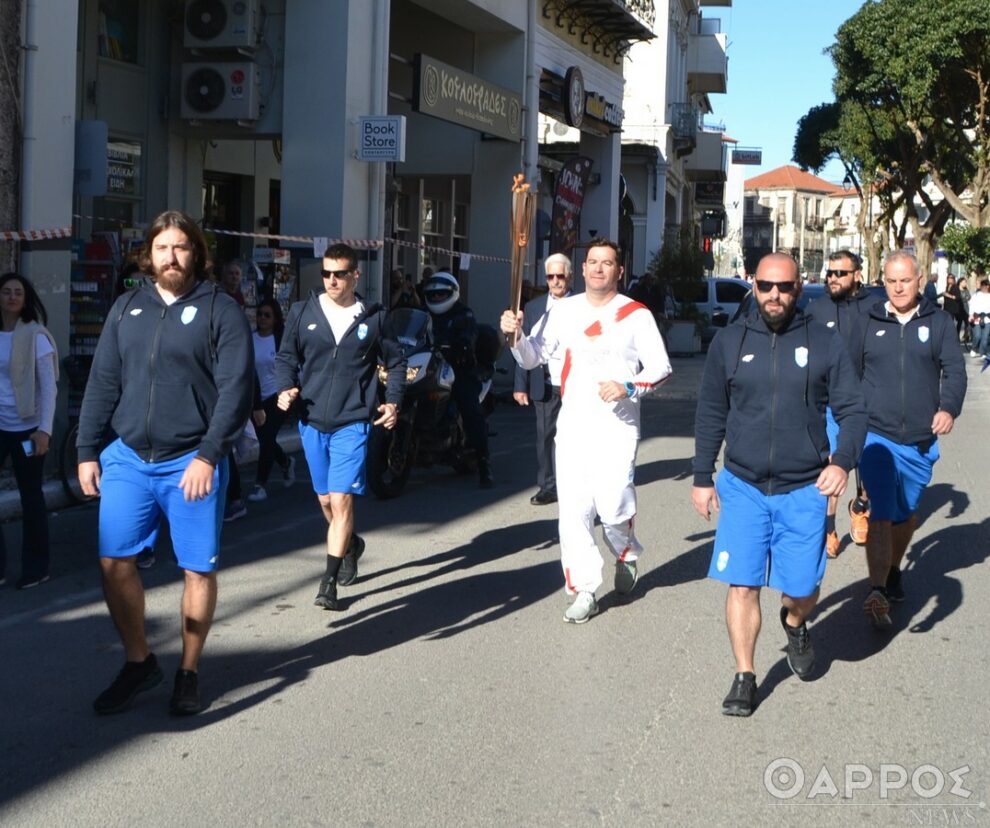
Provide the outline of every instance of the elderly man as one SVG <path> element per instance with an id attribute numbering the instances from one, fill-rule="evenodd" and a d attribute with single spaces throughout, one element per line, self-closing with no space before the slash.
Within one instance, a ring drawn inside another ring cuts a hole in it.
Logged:
<path id="1" fill-rule="evenodd" d="M 866 547 L 870 590 L 863 607 L 867 617 L 878 630 L 891 628 L 890 602 L 904 601 L 900 566 L 916 526 L 915 514 L 922 492 L 932 478 L 934 464 L 939 458 L 938 436 L 949 434 L 961 412 L 967 384 L 964 360 L 956 337 L 954 320 L 921 294 L 923 280 L 916 258 L 903 250 L 889 254 L 883 266 L 887 301 L 876 304 L 865 320 L 854 361 L 862 373 L 862 384 L 869 411 L 868 433 L 860 464 L 862 478 L 871 500 L 870 528 Z"/>
<path id="2" fill-rule="evenodd" d="M 787 254 L 773 253 L 760 260 L 753 285 L 758 310 L 719 332 L 710 346 L 696 412 L 693 507 L 708 521 L 713 510 L 721 510 L 708 577 L 727 583 L 726 621 L 737 671 L 721 709 L 724 715 L 750 716 L 756 705 L 755 645 L 761 626 L 760 591 L 766 585 L 782 592 L 780 620 L 787 637 L 786 660 L 798 679 L 809 680 L 816 661 L 806 621 L 816 603 L 825 569 L 826 498 L 841 495 L 862 448 L 866 425 L 865 405 L 845 343 L 822 325 L 812 321 L 796 307 L 801 288 L 797 263 Z M 837 450 L 829 451 L 825 415 L 826 404 L 832 407 L 839 425 Z M 724 439 L 724 467 L 713 485 L 714 465 Z"/>
<path id="3" fill-rule="evenodd" d="M 557 501 L 554 450 L 557 418 L 561 403 L 560 386 L 563 363 L 562 354 L 553 354 L 546 363 L 527 371 L 517 364 L 515 371 L 513 399 L 520 405 L 529 405 L 532 401 L 536 417 L 537 482 L 539 490 L 529 499 L 532 505 L 546 505 Z M 551 310 L 556 303 L 570 294 L 573 280 L 572 266 L 569 257 L 561 253 L 554 253 L 544 261 L 548 293 L 544 296 L 538 296 L 524 306 L 523 333 L 528 336 L 541 330 L 546 324 Z"/>
<path id="4" fill-rule="evenodd" d="M 526 338 L 519 335 L 524 313 L 505 310 L 500 322 L 518 365 L 530 370 L 558 355 L 562 357 L 561 407 L 555 444 L 561 556 L 567 594 L 577 596 L 563 616 L 568 623 L 582 624 L 599 612 L 595 594 L 602 581 L 603 561 L 594 537 L 595 515 L 600 517 L 606 542 L 616 561 L 614 588 L 620 595 L 630 594 L 638 579 L 637 558 L 642 549 L 633 530 L 637 499 L 633 482 L 640 421 L 639 398 L 667 378 L 672 373 L 668 357 L 652 314 L 645 306 L 617 293 L 623 271 L 619 247 L 607 238 L 592 239 L 582 268 L 587 292 L 562 299 L 541 328 Z"/>

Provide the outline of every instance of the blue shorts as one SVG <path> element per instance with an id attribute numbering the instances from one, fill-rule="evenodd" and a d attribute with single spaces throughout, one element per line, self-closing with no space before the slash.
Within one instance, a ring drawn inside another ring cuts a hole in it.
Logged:
<path id="1" fill-rule="evenodd" d="M 359 495 L 364 495 L 366 479 L 365 466 L 370 423 L 366 422 L 353 423 L 333 432 L 325 433 L 300 422 L 299 427 L 304 452 L 310 471 L 314 491 L 319 495 L 326 495 L 332 492 Z"/>
<path id="2" fill-rule="evenodd" d="M 146 547 L 154 547 L 163 515 L 168 520 L 176 559 L 182 569 L 205 573 L 215 571 L 219 565 L 220 533 L 223 521 L 228 474 L 227 459 L 214 468 L 212 489 L 209 495 L 199 501 L 186 501 L 178 484 L 186 468 L 196 455 L 195 451 L 167 461 L 146 463 L 118 438 L 100 454 L 101 468 L 99 523 L 99 553 L 101 557 L 119 558 L 135 555 Z"/>
<path id="3" fill-rule="evenodd" d="M 791 597 L 800 598 L 813 594 L 820 586 L 826 567 L 825 541 L 827 500 L 813 484 L 779 495 L 765 495 L 757 488 L 723 468 L 716 479 L 716 489 L 720 502 L 720 514 L 708 577 L 734 585 L 754 587 L 770 586 Z"/>
<path id="4" fill-rule="evenodd" d="M 859 464 L 861 479 L 869 497 L 871 521 L 880 520 L 901 523 L 908 520 L 917 509 L 923 491 L 932 478 L 934 463 L 941 457 L 938 442 L 934 437 L 929 447 L 922 444 L 900 444 L 872 432 L 867 432 L 864 449 Z"/>
<path id="5" fill-rule="evenodd" d="M 826 410 L 826 429 L 829 445 L 830 455 L 834 455 L 837 449 L 838 445 L 839 426 L 834 417 L 831 407 L 827 405 Z"/>

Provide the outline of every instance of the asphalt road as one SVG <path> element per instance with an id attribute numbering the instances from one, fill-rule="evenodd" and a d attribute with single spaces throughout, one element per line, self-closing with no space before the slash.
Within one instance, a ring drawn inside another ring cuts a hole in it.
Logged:
<path id="1" fill-rule="evenodd" d="M 503 406 L 493 417 L 496 488 L 489 492 L 443 468 L 417 470 L 405 495 L 394 501 L 361 500 L 357 524 L 369 543 L 356 584 L 343 590 L 345 611 L 330 614 L 311 605 L 322 566 L 324 525 L 305 480 L 273 494 L 226 530 L 218 612 L 200 671 L 207 711 L 189 720 L 168 717 L 167 703 L 178 652 L 179 575 L 166 548 L 146 576 L 148 634 L 169 679 L 120 716 L 97 718 L 90 704 L 118 670 L 123 656 L 102 602 L 95 558 L 96 507 L 69 508 L 53 516 L 53 581 L 33 591 L 0 588 L 0 825 L 128 825 L 541 826 L 662 825 L 958 825 L 987 824 L 990 730 L 987 717 L 988 500 L 990 377 L 970 365 L 971 394 L 924 499 L 892 633 L 876 633 L 863 619 L 866 565 L 861 548 L 848 545 L 829 569 L 811 631 L 820 662 L 814 681 L 800 683 L 786 667 L 775 592 L 763 592 L 765 623 L 756 654 L 761 704 L 751 719 L 730 719 L 718 713 L 734 671 L 723 622 L 724 587 L 705 579 L 714 530 L 691 511 L 689 496 L 694 399 L 702 358 L 676 360 L 674 381 L 644 406 L 644 437 L 638 457 L 639 534 L 647 549 L 633 601 L 615 600 L 608 563 L 599 616 L 579 627 L 565 624 L 555 507 L 531 507 L 534 471 L 532 412 Z M 19 543 L 17 523 L 4 526 L 11 549 Z"/>

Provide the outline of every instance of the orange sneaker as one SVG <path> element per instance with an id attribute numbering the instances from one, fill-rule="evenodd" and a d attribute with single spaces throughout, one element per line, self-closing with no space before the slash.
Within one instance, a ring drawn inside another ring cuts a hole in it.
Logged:
<path id="1" fill-rule="evenodd" d="M 826 534 L 826 545 L 825 543 L 827 557 L 831 559 L 837 558 L 839 554 L 840 542 L 837 532 L 833 531 Z"/>
<path id="2" fill-rule="evenodd" d="M 862 512 L 857 512 L 853 510 L 853 505 L 854 501 L 849 501 L 849 513 L 851 522 L 850 527 L 850 534 L 851 538 L 855 544 L 862 546 L 866 545 L 868 536 L 869 526 L 869 518 L 870 514 L 869 510 Z"/>

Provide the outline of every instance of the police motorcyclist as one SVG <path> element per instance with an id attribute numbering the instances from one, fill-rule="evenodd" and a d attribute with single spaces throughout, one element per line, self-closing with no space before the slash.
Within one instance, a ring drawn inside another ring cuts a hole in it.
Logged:
<path id="1" fill-rule="evenodd" d="M 462 420 L 468 444 L 476 452 L 480 488 L 490 488 L 494 485 L 489 458 L 487 426 L 479 399 L 482 387 L 476 355 L 478 328 L 473 312 L 467 305 L 459 301 L 459 285 L 455 277 L 448 271 L 441 269 L 428 278 L 424 286 L 425 303 L 431 315 L 435 342 L 455 371 L 452 395 Z"/>

